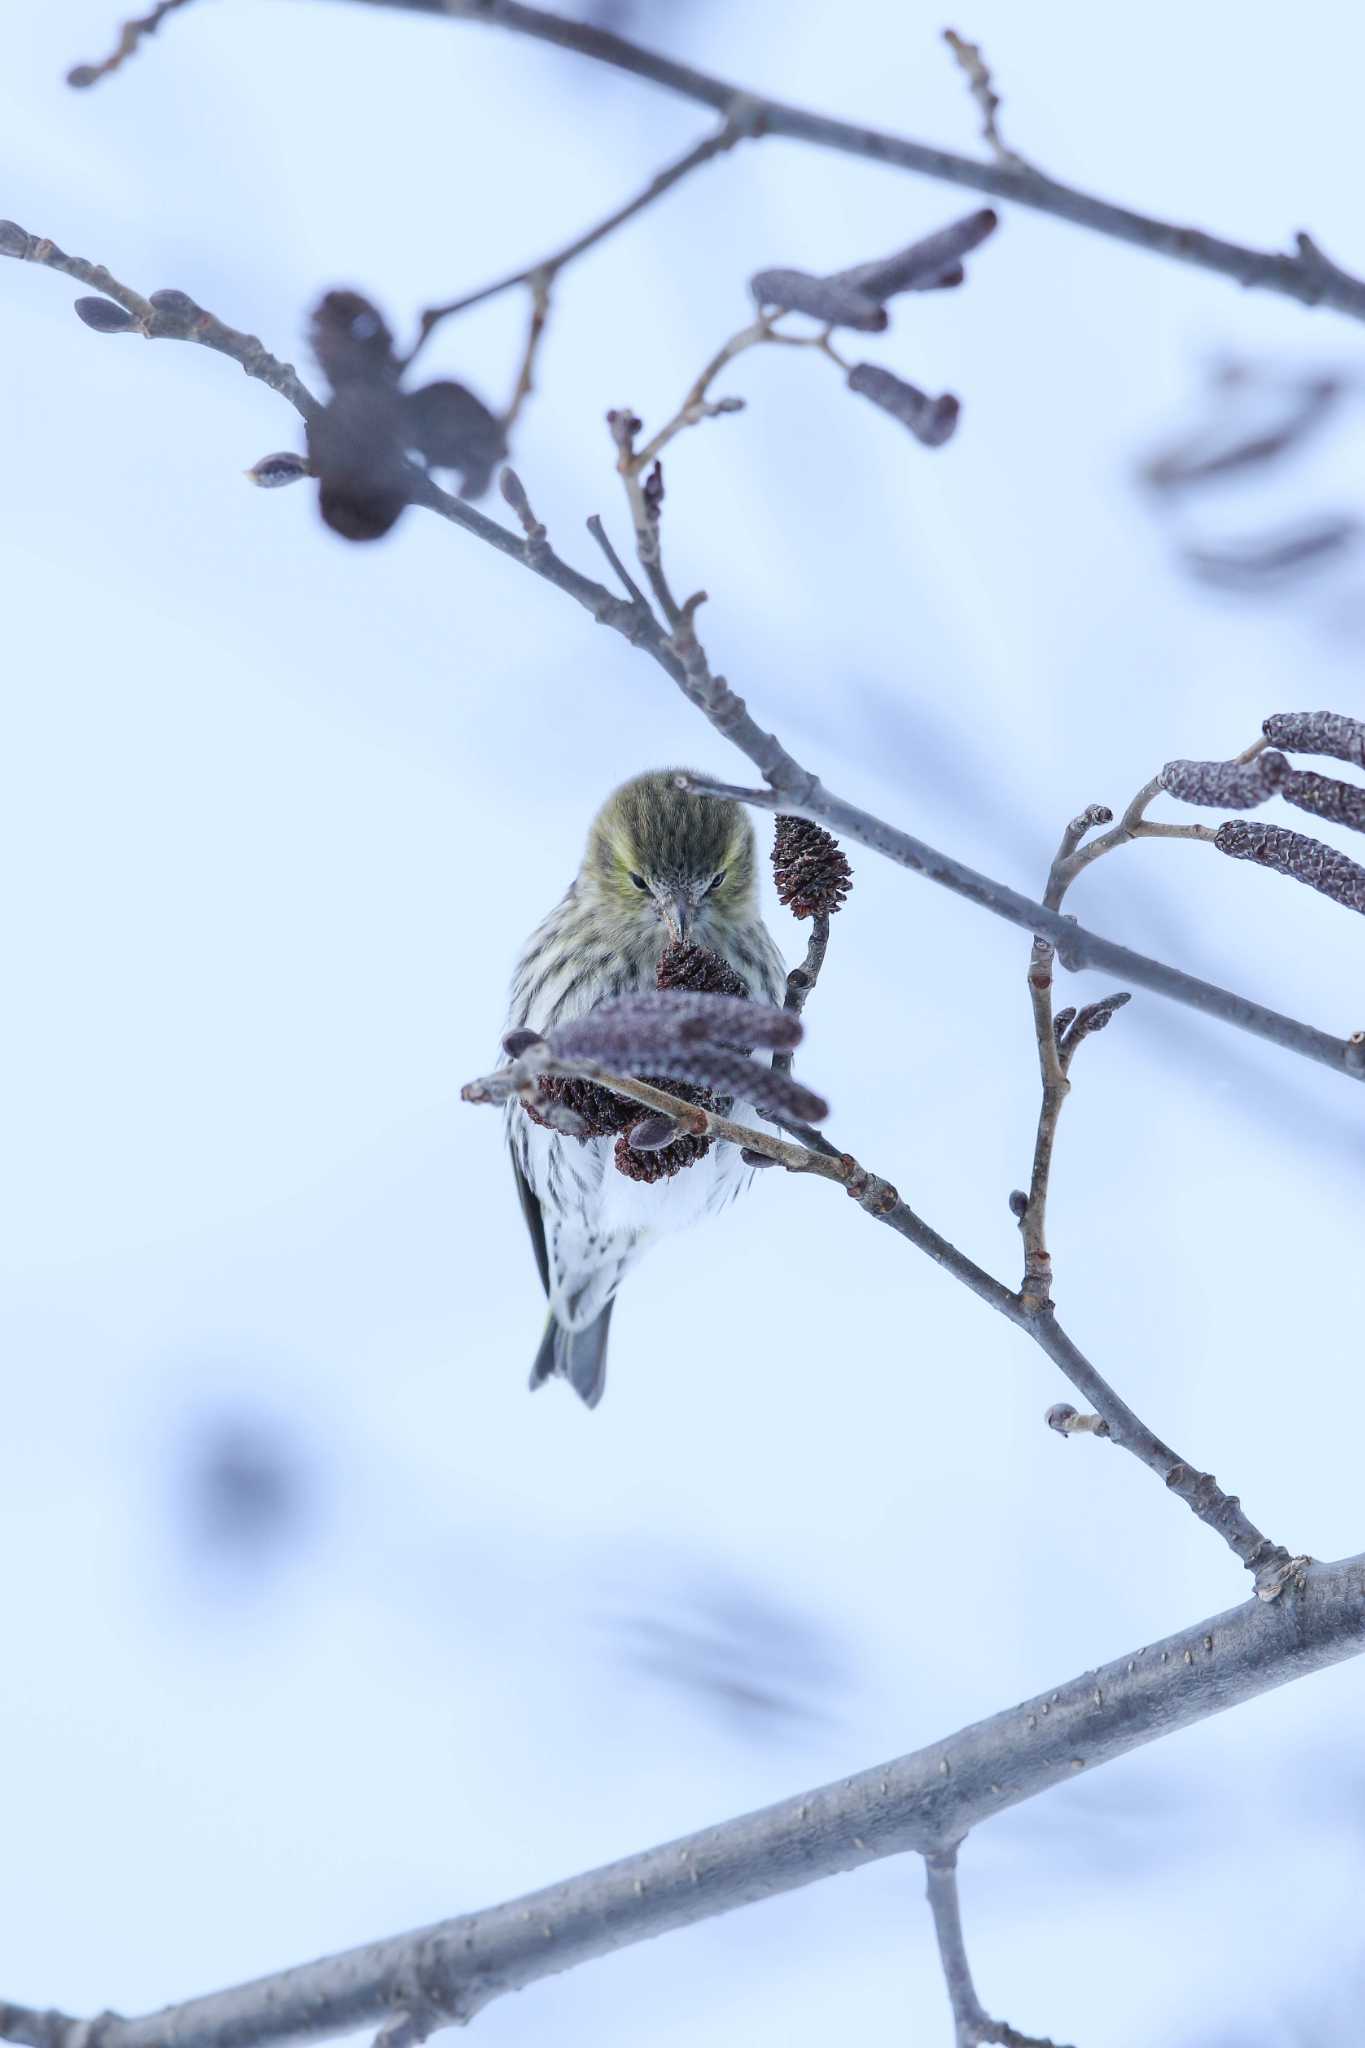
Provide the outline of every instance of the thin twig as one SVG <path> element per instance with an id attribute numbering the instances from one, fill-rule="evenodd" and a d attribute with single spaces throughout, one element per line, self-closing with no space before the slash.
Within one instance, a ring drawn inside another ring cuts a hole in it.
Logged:
<path id="1" fill-rule="evenodd" d="M 1145 814 L 1150 804 L 1162 791 L 1160 778 L 1153 778 L 1136 793 L 1119 821 L 1110 830 L 1081 845 L 1078 829 L 1089 818 L 1095 823 L 1108 823 L 1110 815 L 1102 806 L 1094 806 L 1068 827 L 1050 871 L 1043 901 L 1049 908 L 1058 909 L 1071 883 L 1093 861 L 1116 848 L 1140 838 L 1171 838 L 1213 841 L 1214 829 L 1198 824 L 1177 824 L 1150 821 Z M 1236 758 L 1246 762 L 1267 745 L 1262 739 Z"/>
<path id="2" fill-rule="evenodd" d="M 657 462 L 664 448 L 682 431 L 706 419 L 720 417 L 742 409 L 743 401 L 737 398 L 710 399 L 708 393 L 720 373 L 734 358 L 756 346 L 772 345 L 814 349 L 846 374 L 851 366 L 833 345 L 829 327 L 811 335 L 780 328 L 776 323 L 786 316 L 781 308 L 767 311 L 726 339 L 694 380 L 674 414 L 639 448 L 630 448 L 630 475 L 636 479 Z"/>
<path id="3" fill-rule="evenodd" d="M 1091 1404 L 1095 1413 L 1083 1416 L 1064 1403 L 1049 1410 L 1047 1422 L 1063 1434 L 1084 1431 L 1107 1437 L 1146 1463 L 1196 1515 L 1219 1533 L 1253 1574 L 1260 1598 L 1276 1599 L 1305 1563 L 1268 1538 L 1243 1514 L 1239 1500 L 1218 1486 L 1212 1475 L 1194 1470 L 1149 1429 L 1093 1368 L 1056 1321 L 1050 1296 L 1052 1272 L 1046 1241 L 1045 1216 L 1058 1119 L 1069 1089 L 1068 1069 L 1080 1042 L 1102 1029 L 1128 997 L 1123 991 L 1081 1010 L 1052 1015 L 1053 949 L 1045 940 L 1033 940 L 1028 977 L 1043 1088 L 1028 1197 L 1012 1199 L 1025 1245 L 1025 1270 L 1020 1290 L 1004 1311 L 1033 1337 Z M 1067 828 L 1062 847 L 1074 842 L 1080 819 Z"/>
<path id="4" fill-rule="evenodd" d="M 843 369 L 847 367 L 830 342 L 828 329 L 813 335 L 799 335 L 776 328 L 781 310 L 766 312 L 727 339 L 698 374 L 673 416 L 642 445 L 638 445 L 644 424 L 627 408 L 614 409 L 607 417 L 635 534 L 637 555 L 667 626 L 674 632 L 682 622 L 682 610 L 672 592 L 664 571 L 659 542 L 659 518 L 663 495 L 661 451 L 685 428 L 743 409 L 743 401 L 735 396 L 713 400 L 707 395 L 721 370 L 745 350 L 767 343 L 814 348 Z"/>
<path id="5" fill-rule="evenodd" d="M 830 933 L 830 916 L 820 911 L 813 918 L 805 959 L 788 972 L 783 1008 L 799 1017 L 818 980 L 824 964 Z M 790 1072 L 794 1055 L 791 1050 L 779 1050 L 773 1054 L 772 1065 L 780 1071 Z"/>
<path id="6" fill-rule="evenodd" d="M 231 328 L 180 291 L 161 290 L 146 298 L 120 282 L 104 267 L 68 254 L 50 239 L 31 235 L 15 223 L 0 220 L 0 254 L 39 265 L 82 282 L 133 315 L 134 330 L 150 340 L 181 340 L 205 346 L 238 362 L 248 376 L 262 382 L 288 400 L 306 421 L 323 411 L 321 403 L 302 382 L 291 364 L 282 362 L 265 349 L 259 338 Z"/>
<path id="7" fill-rule="evenodd" d="M 952 29 L 944 29 L 943 38 L 967 81 L 969 89 L 982 117 L 982 138 L 989 146 L 997 162 L 1004 167 L 1029 173 L 1032 168 L 1023 157 L 1006 145 L 998 124 L 1000 97 L 995 90 L 991 72 L 980 45 L 967 40 Z"/>
<path id="8" fill-rule="evenodd" d="M 537 355 L 548 321 L 551 303 L 549 278 L 543 273 L 537 273 L 530 282 L 531 303 L 526 340 L 512 396 L 502 418 L 504 433 L 509 434 L 534 386 L 533 377 Z"/>
<path id="9" fill-rule="evenodd" d="M 959 1842 L 925 1855 L 926 1893 L 932 1912 L 941 1965 L 953 2015 L 956 2048 L 1056 2048 L 1063 2045 L 1022 2033 L 1007 2023 L 991 2018 L 980 2002 L 971 1973 L 962 1926 L 957 1877 Z"/>
<path id="10" fill-rule="evenodd" d="M 1053 971 L 1056 949 L 1046 937 L 1033 937 L 1027 977 L 1040 1070 L 1041 1094 L 1029 1191 L 1017 1211 L 1025 1254 L 1021 1301 L 1029 1312 L 1050 1307 L 1052 1268 L 1046 1237 L 1046 1209 L 1058 1120 L 1070 1088 L 1069 1067 L 1080 1042 L 1107 1024 L 1116 1009 L 1129 999 L 1126 992 L 1107 997 L 1079 1012 L 1072 1008 L 1053 1016 Z M 1142 835 L 1210 836 L 1205 828 L 1165 828 L 1145 822 L 1145 808 L 1160 788 L 1155 780 L 1138 793 L 1117 825 L 1102 837 L 1083 845 L 1086 833 L 1113 820 L 1108 807 L 1093 804 L 1067 824 L 1050 871 L 1044 900 L 1050 909 L 1059 909 L 1069 882 L 1092 858 Z"/>
<path id="11" fill-rule="evenodd" d="M 738 93 L 721 126 L 655 175 L 638 194 L 553 254 L 443 305 L 428 308 L 421 315 L 418 337 L 407 359 L 410 364 L 442 321 L 522 285 L 546 295 L 561 271 L 688 176 L 692 171 L 735 146 L 742 138 L 759 133 L 744 116 L 747 103 Z"/>
<path id="12" fill-rule="evenodd" d="M 1042 1092 L 1028 1198 L 1019 1221 L 1025 1256 L 1021 1301 L 1027 1311 L 1051 1306 L 1051 1262 L 1046 1243 L 1046 1206 L 1057 1123 L 1070 1086 L 1063 1064 L 1052 1012 L 1054 948 L 1045 939 L 1033 938 L 1027 978 L 1036 1036 Z"/>
<path id="13" fill-rule="evenodd" d="M 643 423 L 628 409 L 615 409 L 607 413 L 607 425 L 617 452 L 617 469 L 624 486 L 636 539 L 636 552 L 670 636 L 674 634 L 683 621 L 683 613 L 667 582 L 658 542 L 658 522 L 663 493 L 662 469 L 656 464 L 651 481 L 641 482 L 641 468 L 635 444 Z"/>
<path id="14" fill-rule="evenodd" d="M 674 1094 L 647 1081 L 618 1073 L 594 1060 L 538 1057 L 528 1061 L 519 1060 L 464 1085 L 461 1098 L 472 1103 L 499 1103 L 515 1096 L 532 1103 L 536 1102 L 540 1079 L 546 1075 L 587 1080 L 641 1104 L 658 1115 L 673 1119 L 681 1133 L 728 1142 L 762 1155 L 793 1173 L 811 1173 L 846 1186 L 862 1170 L 846 1155 L 828 1155 L 775 1136 L 772 1132 L 748 1126 Z"/>
<path id="15" fill-rule="evenodd" d="M 631 450 L 633 473 L 637 476 L 656 461 L 664 448 L 682 430 L 704 419 L 737 409 L 737 402 L 710 402 L 707 395 L 717 376 L 738 355 L 773 338 L 774 321 L 781 315 L 773 313 L 763 315 L 728 338 L 714 354 L 696 378 L 672 417 L 638 450 Z M 783 339 L 795 344 L 802 338 L 784 334 Z"/>
<path id="16" fill-rule="evenodd" d="M 626 567 L 607 534 L 600 515 L 595 514 L 590 516 L 586 522 L 587 529 L 601 550 L 631 599 L 639 607 L 646 618 L 652 618 L 648 601 Z"/>

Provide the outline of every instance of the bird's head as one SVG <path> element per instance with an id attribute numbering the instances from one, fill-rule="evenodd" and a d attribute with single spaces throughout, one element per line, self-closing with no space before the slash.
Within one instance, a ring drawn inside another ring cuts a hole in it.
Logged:
<path id="1" fill-rule="evenodd" d="M 734 801 L 693 796 L 677 788 L 678 769 L 644 773 L 616 790 L 599 811 L 590 831 L 579 885 L 632 933 L 710 944 L 756 914 L 755 836 L 745 810 Z"/>

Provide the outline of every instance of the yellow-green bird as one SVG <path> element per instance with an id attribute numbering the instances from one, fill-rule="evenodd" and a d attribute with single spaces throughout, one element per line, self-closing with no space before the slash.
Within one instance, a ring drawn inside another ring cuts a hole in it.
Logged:
<path id="1" fill-rule="evenodd" d="M 691 941 L 717 954 L 741 977 L 753 999 L 781 1005 L 785 987 L 784 963 L 758 912 L 755 836 L 747 814 L 737 802 L 691 796 L 677 786 L 678 769 L 642 774 L 615 791 L 593 819 L 579 872 L 560 901 L 530 936 L 513 975 L 506 1028 L 544 1032 L 612 998 L 654 988 L 660 956 L 673 941 Z M 686 1170 L 649 1184 L 629 1177 L 613 1167 L 614 1136 L 575 1138 L 538 1124 L 515 1103 L 509 1104 L 507 1132 L 518 1188 L 549 1305 L 549 1321 L 530 1376 L 533 1388 L 553 1376 L 564 1377 L 590 1407 L 603 1392 L 608 1328 L 616 1290 L 631 1264 L 659 1237 L 724 1208 L 753 1178 L 736 1147 L 721 1141 Z M 739 1122 L 753 1119 L 750 1106 L 737 1102 L 731 1113 Z"/>

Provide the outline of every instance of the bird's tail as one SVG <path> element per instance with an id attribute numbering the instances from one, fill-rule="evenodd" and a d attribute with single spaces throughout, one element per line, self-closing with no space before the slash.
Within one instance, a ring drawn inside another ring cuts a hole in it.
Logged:
<path id="1" fill-rule="evenodd" d="M 551 1313 L 530 1374 L 530 1385 L 533 1391 L 554 1376 L 565 1377 L 589 1408 L 595 1407 L 601 1398 L 605 1383 L 607 1338 L 614 1302 L 612 1298 L 591 1324 L 576 1330 L 565 1329 Z"/>

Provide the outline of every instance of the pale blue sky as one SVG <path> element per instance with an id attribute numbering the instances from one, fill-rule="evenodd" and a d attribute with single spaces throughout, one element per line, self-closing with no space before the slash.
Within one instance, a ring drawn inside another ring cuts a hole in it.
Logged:
<path id="1" fill-rule="evenodd" d="M 419 513 L 368 551 L 328 536 L 303 488 L 267 497 L 241 471 L 298 436 L 288 407 L 209 352 L 87 333 L 62 278 L 2 267 L 6 729 L 0 792 L 8 979 L 0 1314 L 9 1456 L 0 1519 L 6 1641 L 0 1991 L 39 2004 L 136 2010 L 501 1897 L 892 1754 L 1242 1597 L 1237 1567 L 1131 1460 L 1041 1425 L 1064 1386 L 1017 1336 L 828 1190 L 765 1176 L 731 1221 L 653 1254 L 622 1294 L 605 1406 L 524 1391 L 542 1309 L 493 1117 L 456 1099 L 495 1052 L 512 954 L 572 872 L 590 811 L 617 779 L 668 760 L 738 766 L 654 668 L 551 591 Z M 706 585 L 713 658 L 830 784 L 1031 890 L 1064 820 L 1092 799 L 1120 804 L 1168 756 L 1236 751 L 1274 708 L 1361 708 L 1358 597 L 1347 566 L 1283 604 L 1234 602 L 1185 583 L 1131 484 L 1135 461 L 1196 411 L 1205 363 L 1222 353 L 1350 368 L 1356 329 L 1008 210 L 963 292 L 910 301 L 867 354 L 964 401 L 959 438 L 930 456 L 805 357 L 748 357 L 725 382 L 750 408 L 688 436 L 669 465 L 668 537 L 679 586 Z M 201 0 L 99 92 L 68 94 L 61 72 L 109 44 L 108 0 L 13 6 L 0 99 L 0 210 L 146 289 L 175 284 L 301 364 L 305 310 L 331 284 L 366 288 L 395 321 L 566 240 L 705 130 L 701 111 L 505 36 L 351 5 Z M 1138 998 L 1079 1065 L 1051 1208 L 1060 1306 L 1076 1337 L 1154 1426 L 1231 1485 L 1277 1538 L 1325 1557 L 1359 1550 L 1361 1104 L 1335 1079 Z M 1108 2048 L 1266 2046 L 1308 1973 L 1331 1984 L 1358 1962 L 1360 1668 L 1348 1666 L 1164 1744 L 982 1830 L 963 1866 L 981 1992 L 1018 2025 Z M 1016 144 L 1061 177 L 1258 243 L 1304 227 L 1358 269 L 1360 17 L 1343 6 L 1152 5 L 1126 20 L 1054 1 L 982 0 L 954 25 L 987 45 Z M 626 531 L 601 415 L 621 403 L 658 422 L 745 309 L 753 269 L 847 265 L 899 245 L 974 203 L 945 188 L 769 141 L 713 166 L 565 278 L 515 460 L 562 550 L 595 572 L 586 515 Z M 853 849 L 857 881 L 810 1017 L 805 1069 L 835 1104 L 831 1129 L 975 1255 L 1012 1280 L 1019 1255 L 1005 1196 L 1026 1174 L 1035 1099 L 1021 937 Z M 489 2009 L 480 2037 L 619 2047 L 944 2039 L 949 2028 L 913 1859 L 639 1949 Z M 1358 932 L 1345 912 L 1201 847 L 1130 849 L 1076 892 L 1088 921 L 1338 1031 L 1364 1024 Z M 645 32 L 743 82 L 968 148 L 973 116 L 924 5 L 713 4 L 649 12 Z M 180 1488 L 193 1445 L 220 1414 L 260 1419 L 295 1447 L 310 1490 L 298 1540 L 232 1574 L 186 1542 Z M 629 1655 L 638 1617 L 690 1630 L 699 1600 L 789 1607 L 803 1652 L 779 1674 L 806 1716 L 739 1721 Z M 523 307 L 506 301 L 447 328 L 429 362 L 498 398 L 509 383 Z M 1274 487 L 1279 512 L 1357 502 L 1361 420 Z"/>

